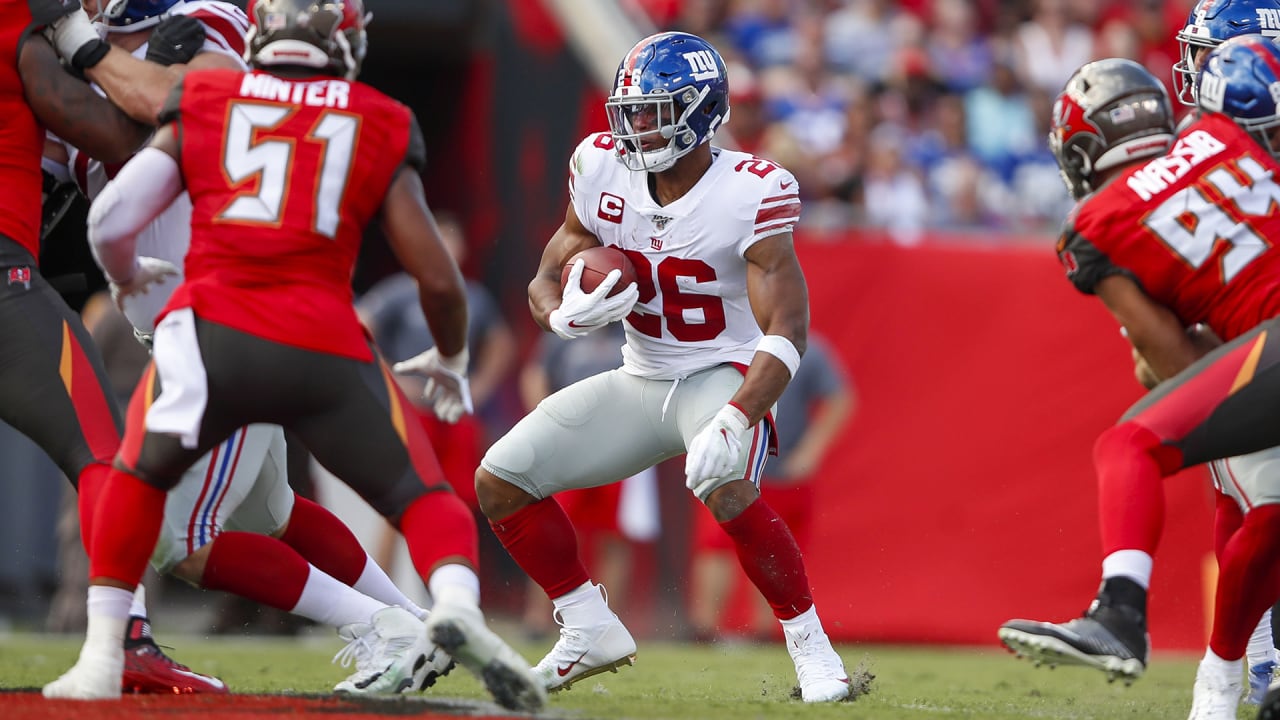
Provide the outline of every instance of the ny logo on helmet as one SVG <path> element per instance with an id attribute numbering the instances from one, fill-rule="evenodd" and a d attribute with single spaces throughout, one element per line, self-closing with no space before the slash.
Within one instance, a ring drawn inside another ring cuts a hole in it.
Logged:
<path id="1" fill-rule="evenodd" d="M 1262 34 L 1268 36 L 1273 37 L 1280 33 L 1280 10 L 1273 8 L 1257 8 L 1256 11 L 1260 28 Z"/>
<path id="2" fill-rule="evenodd" d="M 683 53 L 682 57 L 690 64 L 694 80 L 703 81 L 719 77 L 719 71 L 715 59 L 709 51 L 701 50 L 696 52 Z"/>

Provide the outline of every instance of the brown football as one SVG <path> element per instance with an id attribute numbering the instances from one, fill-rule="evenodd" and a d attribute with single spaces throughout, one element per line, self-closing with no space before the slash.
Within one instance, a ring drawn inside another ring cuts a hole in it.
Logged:
<path id="1" fill-rule="evenodd" d="M 590 293 L 603 281 L 610 271 L 616 269 L 621 270 L 621 277 L 608 295 L 615 295 L 637 280 L 637 273 L 632 263 L 621 250 L 608 246 L 600 246 L 586 249 L 570 257 L 563 267 L 561 278 L 562 290 L 567 284 L 572 266 L 580 258 L 585 260 L 580 284 L 583 292 Z"/>

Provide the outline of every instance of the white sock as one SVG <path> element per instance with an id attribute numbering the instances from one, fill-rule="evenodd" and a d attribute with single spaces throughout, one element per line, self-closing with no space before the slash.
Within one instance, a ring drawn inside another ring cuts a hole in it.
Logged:
<path id="1" fill-rule="evenodd" d="M 329 626 L 337 628 L 354 623 L 368 623 L 375 612 L 389 606 L 385 603 L 370 597 L 342 583 L 311 565 L 310 571 L 304 588 L 297 602 L 290 612 Z"/>
<path id="2" fill-rule="evenodd" d="M 1201 667 L 1216 674 L 1223 676 L 1231 676 L 1239 673 L 1240 658 L 1228 660 L 1216 655 L 1211 649 L 1207 649 L 1204 657 L 1201 662 Z"/>
<path id="3" fill-rule="evenodd" d="M 1134 580 L 1144 589 L 1149 589 L 1153 565 L 1152 555 L 1140 550 L 1122 550 L 1111 553 L 1102 561 L 1102 576 L 1104 580 L 1109 578 L 1122 576 Z"/>
<path id="4" fill-rule="evenodd" d="M 785 630 L 796 630 L 810 624 L 816 624 L 820 626 L 821 624 L 816 611 L 816 605 L 812 605 L 808 610 L 793 618 L 789 619 L 778 619 Z"/>
<path id="5" fill-rule="evenodd" d="M 421 620 L 426 619 L 427 613 L 406 596 L 399 589 L 376 562 L 370 557 L 366 556 L 366 564 L 360 577 L 353 586 L 354 589 L 370 597 L 390 605 L 400 606 L 408 610 Z"/>
<path id="6" fill-rule="evenodd" d="M 129 612 L 130 616 L 135 616 L 144 618 L 148 618 L 145 600 L 146 594 L 145 586 L 140 582 L 134 591 Z"/>
<path id="7" fill-rule="evenodd" d="M 1250 667 L 1267 662 L 1275 662 L 1277 657 L 1272 634 L 1272 614 L 1269 608 L 1263 615 L 1259 623 L 1253 632 L 1248 643 L 1246 655 Z"/>
<path id="8" fill-rule="evenodd" d="M 473 569 L 462 564 L 450 563 L 439 567 L 432 572 L 427 584 L 428 591 L 435 604 L 446 603 L 454 603 L 478 607 L 480 595 L 480 583 L 478 577 Z"/>
<path id="9" fill-rule="evenodd" d="M 92 652 L 118 652 L 122 646 L 134 592 L 120 588 L 101 585 L 89 585 L 87 599 L 87 627 L 85 644 L 81 654 Z"/>
<path id="10" fill-rule="evenodd" d="M 553 605 L 566 625 L 579 627 L 594 625 L 610 621 L 614 617 L 599 586 L 587 581 L 586 583 L 563 595 L 553 599 Z"/>

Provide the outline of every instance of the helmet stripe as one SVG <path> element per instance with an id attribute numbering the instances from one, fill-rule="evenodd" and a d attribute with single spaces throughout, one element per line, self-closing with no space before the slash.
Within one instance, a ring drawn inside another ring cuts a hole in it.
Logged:
<path id="1" fill-rule="evenodd" d="M 623 61 L 622 66 L 624 70 L 621 80 L 621 86 L 629 86 L 633 83 L 631 79 L 634 73 L 636 61 L 643 50 L 650 46 L 652 42 L 661 37 L 670 33 L 663 32 L 651 35 L 636 43 Z"/>
<path id="2" fill-rule="evenodd" d="M 1272 45 L 1271 41 L 1261 36 L 1246 36 L 1248 40 L 1242 40 L 1241 43 L 1249 46 L 1251 51 L 1262 59 L 1270 69 L 1276 79 L 1280 80 L 1280 61 L 1276 57 L 1270 46 Z"/>

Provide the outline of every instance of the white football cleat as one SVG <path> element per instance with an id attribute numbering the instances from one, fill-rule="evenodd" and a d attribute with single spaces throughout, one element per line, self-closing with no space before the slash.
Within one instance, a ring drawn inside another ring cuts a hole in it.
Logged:
<path id="1" fill-rule="evenodd" d="M 788 651 L 795 664 L 802 700 L 807 703 L 841 701 L 849 696 L 852 686 L 842 661 L 836 653 L 815 614 L 814 619 L 795 628 L 784 626 L 784 635 Z"/>
<path id="2" fill-rule="evenodd" d="M 61 676 L 43 687 L 42 693 L 45 698 L 58 699 L 90 700 L 119 699 L 121 695 L 121 684 L 124 668 L 124 653 L 121 645 L 104 648 L 92 647 L 86 642 L 76 664 Z"/>
<path id="3" fill-rule="evenodd" d="M 425 627 L 413 614 L 399 607 L 388 607 L 373 613 L 371 624 L 355 623 L 341 627 L 338 632 L 349 643 L 333 659 L 346 667 L 355 659 L 356 672 L 335 686 L 335 692 L 358 695 L 393 695 L 418 686 L 426 672 L 428 657 L 435 649 L 427 639 Z"/>
<path id="4" fill-rule="evenodd" d="M 439 601 L 431 611 L 426 623 L 430 639 L 483 682 L 497 703 L 510 710 L 533 713 L 541 709 L 546 701 L 546 692 L 529 670 L 527 661 L 487 627 L 478 606 L 456 602 Z"/>
<path id="5" fill-rule="evenodd" d="M 1213 667 L 1202 661 L 1198 668 L 1193 688 L 1193 702 L 1188 720 L 1235 720 L 1237 716 L 1237 708 L 1243 692 L 1243 683 L 1238 671 L 1231 672 L 1219 667 Z"/>
<path id="6" fill-rule="evenodd" d="M 634 665 L 637 646 L 632 636 L 616 615 L 610 612 L 611 617 L 607 622 L 581 627 L 572 625 L 565 619 L 562 611 L 557 610 L 554 615 L 556 622 L 561 625 L 560 638 L 547 655 L 532 670 L 548 691 L 556 691 L 569 688 L 574 682 L 606 671 L 615 672 L 624 665 Z"/>

